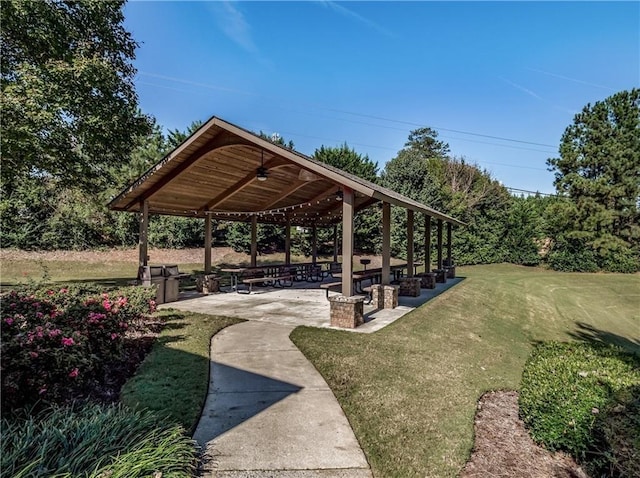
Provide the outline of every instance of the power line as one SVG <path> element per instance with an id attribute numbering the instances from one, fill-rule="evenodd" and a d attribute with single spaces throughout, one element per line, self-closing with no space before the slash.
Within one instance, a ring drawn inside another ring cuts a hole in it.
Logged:
<path id="1" fill-rule="evenodd" d="M 548 197 L 556 197 L 560 198 L 563 197 L 556 194 L 547 193 L 543 193 L 539 191 L 533 191 L 516 188 L 509 187 L 505 186 L 505 187 L 508 191 L 512 193 L 514 192 L 525 193 L 533 195 L 538 195 Z"/>
<path id="2" fill-rule="evenodd" d="M 161 79 L 207 88 L 263 98 L 278 101 L 283 101 L 282 98 L 272 97 L 246 91 L 191 81 L 173 77 L 146 72 L 139 72 L 140 74 Z M 344 114 L 394 123 L 412 126 L 421 127 L 426 125 L 413 122 L 360 113 L 328 107 L 321 105 L 308 103 L 305 105 L 315 108 L 323 110 L 336 112 Z M 524 144 L 555 148 L 555 145 L 522 140 L 498 136 L 441 127 L 437 126 L 431 126 L 434 129 L 468 135 Z"/>
<path id="3" fill-rule="evenodd" d="M 397 152 L 397 149 L 385 146 L 374 145 L 331 138 L 309 135 L 287 131 L 280 131 L 291 137 L 314 139 L 322 141 L 329 141 L 335 143 L 341 143 L 346 142 L 351 145 L 385 150 Z M 445 135 L 439 135 L 443 138 L 449 138 L 463 141 L 472 142 L 514 149 L 537 151 L 549 154 L 553 154 L 553 152 L 519 146 L 507 145 L 463 138 L 452 137 Z M 531 166 L 515 165 L 504 163 L 468 158 L 474 162 L 480 164 L 488 164 L 520 169 L 525 169 L 542 171 L 546 171 L 546 168 L 540 168 Z M 349 120 L 342 118 L 328 118 L 347 122 L 402 131 L 406 130 L 402 128 L 396 128 L 386 125 L 379 125 L 357 121 Z M 162 85 L 141 81 L 138 83 L 152 86 L 187 93 L 193 93 L 190 91 L 170 86 Z M 218 89 L 218 87 L 206 85 L 185 80 L 174 79 L 174 81 L 181 81 L 187 84 L 209 87 L 214 89 Z M 220 88 L 225 91 L 238 92 L 244 94 L 252 95 L 253 94 L 230 89 Z M 300 113 L 308 114 L 308 113 L 290 109 L 284 108 L 278 105 L 279 108 Z M 159 75 L 155 75 L 161 78 L 171 79 L 172 78 Z M 413 124 L 408 122 L 406 124 Z"/>

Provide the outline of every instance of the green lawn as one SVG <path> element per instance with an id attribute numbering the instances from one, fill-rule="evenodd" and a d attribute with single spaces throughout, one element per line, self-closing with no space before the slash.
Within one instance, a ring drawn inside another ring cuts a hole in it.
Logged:
<path id="1" fill-rule="evenodd" d="M 570 274 L 506 265 L 460 267 L 457 274 L 466 278 L 462 283 L 383 330 L 370 335 L 310 328 L 297 328 L 291 338 L 321 372 L 335 393 L 352 425 L 376 476 L 424 476 L 433 477 L 456 476 L 464 465 L 473 444 L 473 421 L 477 400 L 484 391 L 492 389 L 518 389 L 524 363 L 534 342 L 544 340 L 601 340 L 618 344 L 640 353 L 640 275 L 594 274 Z"/>
<path id="2" fill-rule="evenodd" d="M 345 411 L 376 475 L 380 477 L 456 476 L 465 463 L 473 443 L 473 421 L 477 399 L 487 389 L 518 388 L 523 366 L 534 342 L 544 340 L 599 340 L 615 343 L 640 353 L 640 275 L 596 274 L 571 274 L 507 265 L 458 267 L 458 275 L 466 277 L 459 285 L 379 332 L 369 335 L 313 328 L 297 328 L 291 338 L 323 374 Z M 196 423 L 207 387 L 209 340 L 220 329 L 238 320 L 221 317 L 169 312 L 169 324 L 135 378 L 126 385 L 123 394 L 123 401 L 167 413 L 175 420 L 190 428 Z M 107 284 L 134 277 L 136 265 L 128 263 L 91 264 L 49 260 L 46 264 L 52 281 L 98 280 Z M 2 280 L 3 284 L 19 282 L 23 272 L 40 277 L 43 268 L 35 261 L 2 261 Z M 197 270 L 201 265 L 180 264 L 181 271 Z"/>
<path id="3" fill-rule="evenodd" d="M 225 327 L 241 322 L 240 319 L 166 310 L 158 314 L 166 320 L 166 325 L 151 351 L 133 378 L 126 383 L 121 392 L 121 399 L 123 403 L 134 408 L 142 408 L 152 410 L 162 416 L 166 416 L 173 422 L 179 423 L 187 430 L 193 432 L 198 420 L 207 394 L 209 374 L 209 349 L 211 337 Z"/>
<path id="4" fill-rule="evenodd" d="M 112 261 L 90 263 L 78 261 L 56 260 L 3 260 L 0 281 L 0 285 L 3 289 L 17 286 L 30 280 L 60 283 L 69 282 L 83 282 L 88 281 L 108 285 L 125 285 L 136 278 L 138 268 L 137 263 Z M 180 264 L 180 270 L 187 272 L 202 270 L 202 264 Z"/>

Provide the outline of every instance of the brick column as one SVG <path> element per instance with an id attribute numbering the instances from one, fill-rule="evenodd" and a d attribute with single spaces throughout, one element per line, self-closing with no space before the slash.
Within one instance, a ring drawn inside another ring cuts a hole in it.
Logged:
<path id="1" fill-rule="evenodd" d="M 363 312 L 364 297 L 358 296 L 347 297 L 339 295 L 337 296 L 329 297 L 330 307 L 330 325 L 334 327 L 349 328 L 355 328 L 364 323 Z"/>

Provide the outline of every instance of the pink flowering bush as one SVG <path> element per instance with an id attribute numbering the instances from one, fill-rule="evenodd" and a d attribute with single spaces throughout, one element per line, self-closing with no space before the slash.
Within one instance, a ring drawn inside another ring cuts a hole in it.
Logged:
<path id="1" fill-rule="evenodd" d="M 2 297 L 1 326 L 1 358 L 2 412 L 37 402 L 46 403 L 58 403 L 82 396 L 88 385 L 100 380 L 108 366 L 121 357 L 126 333 L 139 322 L 142 316 L 152 311 L 153 290 L 133 287 L 96 295 L 89 295 L 66 288 L 39 290 L 32 293 L 18 293 L 14 291 Z"/>

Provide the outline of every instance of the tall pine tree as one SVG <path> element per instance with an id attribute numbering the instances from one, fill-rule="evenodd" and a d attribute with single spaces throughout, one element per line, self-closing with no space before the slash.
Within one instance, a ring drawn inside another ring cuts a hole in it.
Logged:
<path id="1" fill-rule="evenodd" d="M 573 203 L 562 206 L 572 210 L 563 229 L 556 233 L 555 255 L 563 255 L 562 268 L 571 269 L 566 260 L 570 255 L 589 256 L 601 269 L 617 271 L 631 271 L 640 269 L 639 253 L 640 246 L 640 89 L 635 88 L 630 91 L 622 91 L 593 105 L 587 104 L 563 134 L 560 146 L 560 157 L 548 159 L 548 164 L 555 173 L 555 184 L 559 193 L 570 198 Z M 579 270 L 584 269 L 576 261 L 574 269 Z"/>

